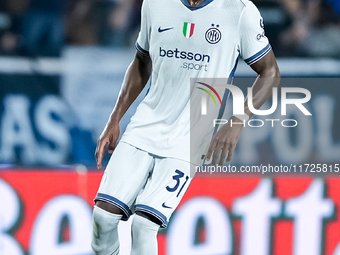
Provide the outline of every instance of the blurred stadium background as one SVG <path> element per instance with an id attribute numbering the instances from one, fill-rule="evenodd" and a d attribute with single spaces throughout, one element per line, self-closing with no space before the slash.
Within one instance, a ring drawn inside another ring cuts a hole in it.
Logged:
<path id="1" fill-rule="evenodd" d="M 115 103 L 125 71 L 135 53 L 134 45 L 139 29 L 141 0 L 1 0 L 0 5 L 0 255 L 29 255 L 71 255 L 90 254 L 92 200 L 98 187 L 102 172 L 95 169 L 94 153 L 96 142 Z M 340 180 L 333 176 L 324 179 L 306 178 L 244 179 L 196 178 L 174 215 L 168 229 L 160 231 L 159 240 L 160 254 L 176 255 L 180 254 L 287 255 L 340 255 Z M 294 108 L 288 113 L 300 121 L 297 128 L 289 132 L 278 126 L 253 130 L 245 129 L 232 162 L 236 165 L 279 164 L 326 164 L 334 167 L 340 163 L 339 79 L 340 75 L 340 0 L 254 0 L 264 19 L 266 31 L 277 57 L 283 79 L 283 85 L 304 87 L 311 91 L 313 97 L 306 107 L 313 113 L 313 118 L 301 118 Z M 129 238 L 129 225 L 125 223 L 120 230 L 122 235 L 122 254 L 128 254 Z M 122 132 L 145 93 L 144 91 L 121 121 Z M 240 61 L 236 77 L 255 77 L 251 69 Z"/>

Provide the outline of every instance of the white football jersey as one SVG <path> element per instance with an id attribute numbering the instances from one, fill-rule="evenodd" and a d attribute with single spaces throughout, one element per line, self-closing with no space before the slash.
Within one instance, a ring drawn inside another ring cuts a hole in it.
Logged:
<path id="1" fill-rule="evenodd" d="M 191 7 L 186 0 L 144 0 L 142 8 L 142 16 L 141 29 L 136 44 L 137 50 L 144 54 L 149 54 L 152 61 L 152 70 L 151 83 L 148 93 L 138 107 L 121 140 L 156 155 L 181 159 L 190 162 L 190 99 L 194 93 L 206 93 L 190 86 L 190 78 L 228 78 L 230 82 L 234 75 L 238 60 L 240 56 L 250 65 L 258 61 L 270 51 L 271 47 L 264 33 L 263 19 L 254 4 L 247 0 L 205 0 L 199 6 Z M 211 123 L 204 136 L 211 138 L 214 129 Z M 206 153 L 208 144 L 199 147 L 201 155 Z M 200 164 L 199 159 L 191 159 L 192 163 Z M 212 119 L 218 117 L 212 115 Z"/>

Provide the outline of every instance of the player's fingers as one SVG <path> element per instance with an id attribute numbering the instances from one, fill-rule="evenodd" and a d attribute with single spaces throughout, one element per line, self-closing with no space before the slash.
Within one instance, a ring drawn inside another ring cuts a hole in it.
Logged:
<path id="1" fill-rule="evenodd" d="M 228 151 L 228 147 L 223 147 L 221 155 L 219 162 L 219 165 L 222 166 L 223 166 L 225 158 L 226 158 Z"/>
<path id="2" fill-rule="evenodd" d="M 97 164 L 97 168 L 100 169 L 102 168 L 102 161 L 105 149 L 105 147 L 108 142 L 109 141 L 104 140 L 100 140 L 102 139 L 98 140 L 98 142 L 95 155 L 96 160 Z"/>
<path id="3" fill-rule="evenodd" d="M 110 141 L 110 143 L 108 145 L 108 151 L 111 155 L 112 154 L 116 146 L 116 141 Z"/>
<path id="4" fill-rule="evenodd" d="M 217 160 L 220 155 L 223 148 L 223 143 L 219 142 L 216 147 L 216 148 L 213 153 L 212 164 L 213 165 L 215 165 L 217 162 Z"/>
<path id="5" fill-rule="evenodd" d="M 228 158 L 227 156 L 226 162 L 232 161 L 231 160 L 233 156 L 236 145 L 237 144 L 233 144 L 229 147 Z"/>
<path id="6" fill-rule="evenodd" d="M 95 156 L 96 162 L 98 160 L 98 156 L 100 144 L 100 140 L 98 138 L 97 143 L 97 144 L 95 152 Z"/>
<path id="7" fill-rule="evenodd" d="M 213 139 L 208 149 L 206 158 L 209 162 L 211 157 L 213 151 L 214 151 L 217 144 L 217 141 L 214 139 Z"/>

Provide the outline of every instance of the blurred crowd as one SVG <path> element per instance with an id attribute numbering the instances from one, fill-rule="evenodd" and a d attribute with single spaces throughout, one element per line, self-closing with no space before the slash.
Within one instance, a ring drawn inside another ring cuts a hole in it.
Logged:
<path id="1" fill-rule="evenodd" d="M 59 56 L 64 46 L 95 46 L 118 47 L 130 47 L 134 44 L 139 30 L 140 20 L 140 11 L 142 0 L 0 0 L 0 55 L 23 56 L 33 57 L 38 56 Z M 253 0 L 259 9 L 265 21 L 266 33 L 269 38 L 277 56 L 286 57 L 296 56 L 301 57 L 325 57 L 340 58 L 340 0 Z"/>
<path id="2" fill-rule="evenodd" d="M 340 0 L 253 0 L 260 10 L 265 21 L 266 32 L 275 50 L 276 55 L 281 56 L 312 57 L 321 57 L 340 58 Z"/>

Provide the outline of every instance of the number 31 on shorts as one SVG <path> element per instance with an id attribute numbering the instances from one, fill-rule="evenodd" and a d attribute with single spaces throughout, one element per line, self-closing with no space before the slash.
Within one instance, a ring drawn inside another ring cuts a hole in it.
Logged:
<path id="1" fill-rule="evenodd" d="M 176 183 L 173 187 L 167 186 L 166 189 L 170 192 L 174 192 L 179 188 L 181 181 L 181 180 L 184 176 L 184 173 L 181 171 L 177 169 L 175 171 L 176 174 L 173 176 L 172 177 L 176 182 Z M 185 180 L 178 192 L 179 193 L 175 196 L 178 197 L 189 178 L 189 176 L 187 176 L 186 175 Z"/>

